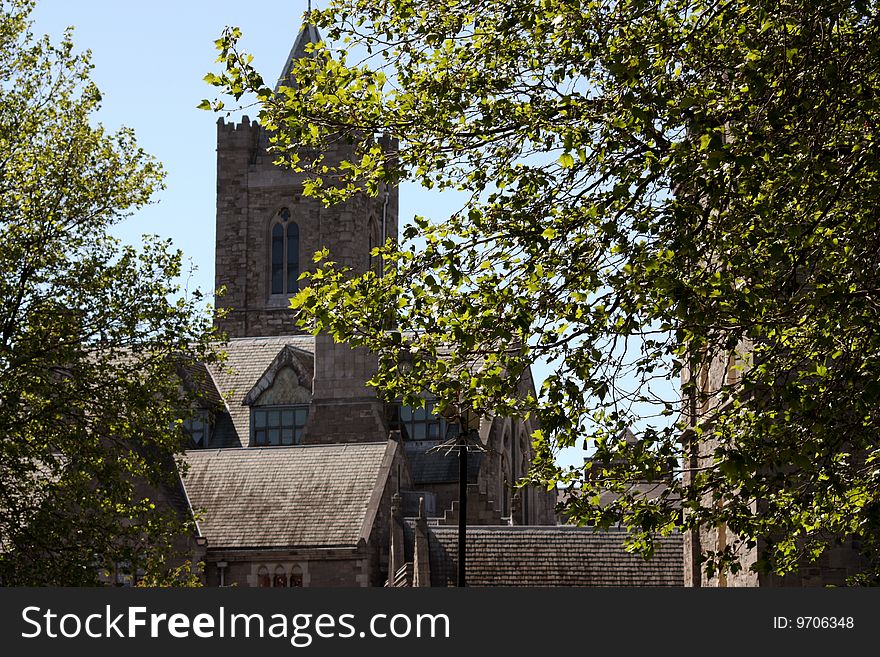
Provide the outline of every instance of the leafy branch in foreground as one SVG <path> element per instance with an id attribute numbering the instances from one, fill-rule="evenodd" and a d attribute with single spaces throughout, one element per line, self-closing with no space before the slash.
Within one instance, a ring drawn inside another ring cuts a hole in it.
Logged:
<path id="1" fill-rule="evenodd" d="M 652 533 L 726 526 L 733 540 L 702 555 L 707 574 L 747 567 L 786 573 L 845 535 L 868 539 L 877 535 L 880 318 L 878 199 L 878 11 L 877 2 L 646 0 L 464 0 L 457 2 L 337 0 L 308 16 L 339 48 L 321 44 L 293 66 L 294 83 L 277 91 L 268 88 L 238 44 L 240 32 L 229 29 L 217 43 L 224 71 L 208 80 L 237 99 L 256 92 L 279 162 L 311 175 L 305 191 L 329 203 L 403 182 L 466 193 L 466 206 L 452 217 L 415 218 L 401 247 L 383 246 L 384 276 L 351 277 L 324 256 L 295 304 L 303 325 L 376 350 L 383 361 L 374 383 L 390 395 L 412 396 L 424 389 L 486 412 L 539 415 L 532 479 L 550 486 L 578 484 L 566 510 L 577 522 L 603 527 L 620 522 L 631 529 L 631 546 L 650 555 Z M 554 364 L 537 397 L 517 398 L 513 382 L 536 361 Z M 584 467 L 560 468 L 553 460 L 558 449 L 581 444 L 594 453 Z M 655 500 L 636 494 L 631 484 L 672 474 L 671 487 Z M 331 162 L 321 151 L 332 142 L 350 143 L 350 157 Z M 416 373 L 404 376 L 395 368 L 401 348 L 415 355 Z M 399 150 L 382 150 L 376 138 L 383 133 L 399 138 Z M 597 504 L 599 488 L 620 493 L 608 507 Z M 628 425 L 637 428 L 635 444 L 617 438 Z M 748 554 L 760 541 L 767 547 L 754 564 Z"/>

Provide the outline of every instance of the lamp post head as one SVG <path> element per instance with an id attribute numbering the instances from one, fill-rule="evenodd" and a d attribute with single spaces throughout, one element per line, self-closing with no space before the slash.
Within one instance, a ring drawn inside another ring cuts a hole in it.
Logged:
<path id="1" fill-rule="evenodd" d="M 399 373 L 405 376 L 411 374 L 414 368 L 413 361 L 413 354 L 407 349 L 404 348 L 399 351 L 397 368 Z"/>

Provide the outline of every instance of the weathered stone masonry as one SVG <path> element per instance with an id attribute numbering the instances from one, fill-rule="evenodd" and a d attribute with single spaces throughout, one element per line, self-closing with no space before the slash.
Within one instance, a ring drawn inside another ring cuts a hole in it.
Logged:
<path id="1" fill-rule="evenodd" d="M 302 196 L 304 176 L 273 164 L 274 156 L 268 153 L 269 135 L 258 123 L 244 117 L 240 123 L 227 123 L 222 118 L 218 121 L 217 164 L 217 225 L 215 267 L 216 288 L 225 288 L 225 294 L 218 299 L 217 307 L 227 313 L 217 324 L 231 337 L 284 335 L 296 332 L 289 306 L 289 294 L 273 295 L 270 289 L 270 237 L 271 223 L 282 209 L 287 208 L 299 228 L 299 270 L 313 266 L 313 254 L 325 247 L 329 248 L 331 260 L 362 274 L 370 266 L 369 241 L 378 237 L 383 242 L 382 228 L 384 222 L 384 236 L 396 239 L 398 228 L 398 188 L 382 189 L 377 197 L 360 194 L 341 205 L 326 210 L 319 202 Z M 328 161 L 337 162 L 351 154 L 350 147 L 341 142 L 328 149 Z M 380 141 L 386 147 L 392 147 L 391 139 Z M 374 225 L 373 238 L 370 231 L 370 222 Z"/>

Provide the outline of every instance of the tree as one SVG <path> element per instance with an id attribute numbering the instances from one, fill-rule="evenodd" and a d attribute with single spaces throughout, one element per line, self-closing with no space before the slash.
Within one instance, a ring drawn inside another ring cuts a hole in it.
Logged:
<path id="1" fill-rule="evenodd" d="M 137 147 L 131 130 L 123 129 L 113 135 L 91 122 L 102 97 L 89 78 L 89 54 L 75 54 L 69 32 L 57 46 L 29 32 L 30 0 L 5 0 L 0 7 L 0 304 L 0 581 L 5 585 L 76 585 L 97 583 L 101 572 L 120 568 L 133 575 L 140 569 L 158 583 L 177 566 L 170 558 L 188 519 L 158 499 L 157 490 L 178 485 L 175 460 L 184 446 L 180 418 L 190 404 L 190 390 L 182 385 L 181 375 L 193 362 L 211 360 L 210 329 L 196 296 L 181 293 L 175 281 L 181 275 L 182 256 L 159 238 L 146 238 L 142 249 L 122 245 L 107 231 L 148 200 L 163 178 L 159 164 Z"/>
<path id="2" fill-rule="evenodd" d="M 578 484 L 566 512 L 577 521 L 602 527 L 619 522 L 631 528 L 630 546 L 650 555 L 653 533 L 726 526 L 734 540 L 701 554 L 706 574 L 742 568 L 745 550 L 765 545 L 753 569 L 786 573 L 846 535 L 868 542 L 877 536 L 880 420 L 880 321 L 877 128 L 880 11 L 874 1 L 554 0 L 371 1 L 335 0 L 308 15 L 339 48 L 322 44 L 293 67 L 293 82 L 275 92 L 264 84 L 232 28 L 217 43 L 225 70 L 206 79 L 237 99 L 254 91 L 280 163 L 312 174 L 305 190 L 328 203 L 402 182 L 468 193 L 467 205 L 451 217 L 416 218 L 401 248 L 383 247 L 384 276 L 349 277 L 326 254 L 294 304 L 304 325 L 374 349 L 383 357 L 375 384 L 395 396 L 426 389 L 485 412 L 539 414 L 543 428 L 534 435 L 538 455 L 530 477 L 549 486 Z M 516 399 L 509 382 L 538 360 L 554 364 L 537 398 Z M 585 467 L 561 468 L 553 462 L 557 448 L 581 444 L 594 452 Z M 633 492 L 633 481 L 654 480 L 673 472 L 669 493 L 650 500 Z M 352 156 L 343 162 L 324 161 L 319 149 L 340 138 L 352 143 Z M 395 368 L 400 349 L 411 351 L 418 366 L 406 377 Z M 379 149 L 374 136 L 387 132 L 401 140 L 396 152 Z M 598 505 L 598 488 L 617 490 L 621 498 L 607 508 Z M 633 443 L 617 438 L 630 425 L 640 438 Z"/>

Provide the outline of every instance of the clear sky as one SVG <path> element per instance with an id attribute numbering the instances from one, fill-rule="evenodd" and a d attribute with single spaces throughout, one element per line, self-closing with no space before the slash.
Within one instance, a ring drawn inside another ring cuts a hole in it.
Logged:
<path id="1" fill-rule="evenodd" d="M 134 214 L 115 233 L 126 242 L 139 243 L 141 234 L 148 233 L 169 238 L 198 269 L 189 285 L 209 293 L 213 288 L 214 262 L 216 170 L 216 126 L 218 115 L 195 108 L 202 98 L 215 98 L 215 90 L 201 80 L 208 71 L 219 72 L 214 44 L 226 25 L 239 26 L 243 33 L 242 46 L 255 57 L 254 64 L 267 81 L 279 76 L 301 24 L 307 0 L 153 0 L 146 2 L 111 0 L 38 0 L 32 31 L 59 39 L 66 27 L 73 26 L 76 51 L 91 49 L 94 68 L 92 78 L 103 93 L 103 107 L 97 119 L 111 130 L 124 125 L 135 130 L 140 146 L 161 161 L 167 173 L 166 188 L 155 196 L 155 203 Z M 426 192 L 411 185 L 403 185 L 400 196 L 401 225 L 417 214 L 440 217 L 457 209 L 455 197 Z M 582 455 L 576 449 L 560 460 L 577 464 Z M 255 119 L 257 108 L 233 113 L 233 119 L 245 114 Z M 542 379 L 542 368 L 535 369 L 538 385 Z"/>
<path id="2" fill-rule="evenodd" d="M 268 77 L 278 75 L 297 33 L 307 0 L 251 0 L 247 2 L 226 0 L 152 0 L 148 2 L 130 2 L 115 0 L 38 0 L 33 32 L 46 33 L 57 40 L 67 26 L 75 26 L 74 40 L 77 50 L 91 49 L 94 67 L 92 77 L 103 93 L 103 106 L 98 119 L 111 130 L 123 125 L 133 128 L 142 147 L 162 162 L 167 172 L 166 189 L 156 195 L 156 203 L 137 213 L 116 231 L 123 240 L 136 243 L 144 232 L 168 237 L 199 267 L 193 282 L 204 291 L 213 290 L 216 163 L 216 115 L 195 108 L 202 98 L 215 97 L 214 90 L 201 80 L 208 71 L 219 71 L 213 42 L 227 25 L 237 25 L 244 31 L 246 48 L 254 54 L 260 70 Z M 257 112 L 255 107 L 247 112 L 253 119 Z"/>

